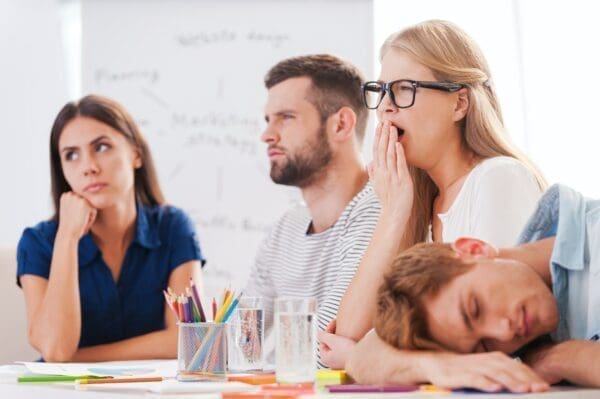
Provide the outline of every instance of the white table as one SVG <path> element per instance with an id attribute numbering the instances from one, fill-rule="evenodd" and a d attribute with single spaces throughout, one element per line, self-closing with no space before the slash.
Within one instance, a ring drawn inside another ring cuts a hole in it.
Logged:
<path id="1" fill-rule="evenodd" d="M 34 399 L 99 399 L 120 397 L 131 398 L 149 397 L 154 398 L 189 398 L 206 399 L 221 398 L 219 393 L 173 393 L 159 394 L 150 391 L 148 384 L 162 384 L 157 382 L 151 383 L 117 384 L 88 386 L 85 390 L 77 389 L 75 383 L 55 383 L 51 384 L 31 383 L 24 384 L 16 382 L 16 375 L 0 374 L 0 398 L 13 399 L 29 398 Z M 398 398 L 446 398 L 453 399 L 457 398 L 478 399 L 507 399 L 515 397 L 524 399 L 535 398 L 549 399 L 558 398 L 600 398 L 600 389 L 586 389 L 567 387 L 556 387 L 550 392 L 539 394 L 514 395 L 508 394 L 480 394 L 468 393 L 434 394 L 426 392 L 393 393 L 381 394 L 330 394 L 322 393 L 314 395 L 304 396 L 303 399 L 319 399 Z M 188 387 L 195 383 L 177 383 L 171 380 L 166 383 L 175 384 L 183 384 Z"/>

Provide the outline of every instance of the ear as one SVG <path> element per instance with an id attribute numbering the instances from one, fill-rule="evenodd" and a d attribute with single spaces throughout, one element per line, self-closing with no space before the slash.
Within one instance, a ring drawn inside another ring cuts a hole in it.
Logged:
<path id="1" fill-rule="evenodd" d="M 134 148 L 133 153 L 133 163 L 134 169 L 138 169 L 142 167 L 143 163 L 142 158 L 140 152 L 137 148 Z"/>
<path id="2" fill-rule="evenodd" d="M 469 256 L 484 257 L 492 259 L 498 256 L 498 249 L 491 244 L 479 239 L 467 237 L 461 237 L 452 243 L 452 247 L 455 252 L 461 257 L 465 256 Z"/>
<path id="3" fill-rule="evenodd" d="M 345 141 L 354 137 L 357 117 L 355 112 L 349 106 L 344 106 L 338 110 L 335 114 L 331 115 L 327 123 L 330 130 L 333 134 L 332 136 L 334 140 L 340 142 Z"/>
<path id="4" fill-rule="evenodd" d="M 455 106 L 453 118 L 454 121 L 457 122 L 461 120 L 466 116 L 469 106 L 470 102 L 469 97 L 469 92 L 467 88 L 462 88 L 456 93 L 458 94 L 457 99 Z"/>

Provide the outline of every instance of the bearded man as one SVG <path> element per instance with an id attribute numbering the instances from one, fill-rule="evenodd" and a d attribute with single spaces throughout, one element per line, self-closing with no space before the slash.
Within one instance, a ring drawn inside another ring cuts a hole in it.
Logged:
<path id="1" fill-rule="evenodd" d="M 260 139 L 266 143 L 271 169 L 269 174 L 275 183 L 298 187 L 301 191 L 304 203 L 287 211 L 274 226 L 260 247 L 244 294 L 251 296 L 260 296 L 268 300 L 281 296 L 316 297 L 318 304 L 318 327 L 323 331 L 336 316 L 339 304 L 360 263 L 379 217 L 380 206 L 374 190 L 368 182 L 368 172 L 361 155 L 361 146 L 366 128 L 368 115 L 361 98 L 361 85 L 364 80 L 357 68 L 345 61 L 333 56 L 324 54 L 295 57 L 283 60 L 270 69 L 265 78 L 268 97 L 265 112 L 266 127 Z M 270 328 L 272 305 L 266 309 L 266 330 Z"/>

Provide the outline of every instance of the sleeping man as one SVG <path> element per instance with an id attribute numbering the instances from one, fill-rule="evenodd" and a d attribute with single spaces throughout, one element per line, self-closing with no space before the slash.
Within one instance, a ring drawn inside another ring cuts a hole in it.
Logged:
<path id="1" fill-rule="evenodd" d="M 511 362 L 506 354 L 517 356 L 538 376 L 550 384 L 565 380 L 579 385 L 600 386 L 600 305 L 600 201 L 589 200 L 567 187 L 555 185 L 545 193 L 519 240 L 521 245 L 512 248 L 498 249 L 483 241 L 472 238 L 461 238 L 451 244 L 419 244 L 399 255 L 388 272 L 379 293 L 378 310 L 375 320 L 375 330 L 381 339 L 396 348 L 465 353 L 484 352 L 497 352 L 481 359 L 491 361 L 495 358 L 505 371 L 499 369 L 487 376 L 490 390 L 508 388 L 502 381 L 502 374 L 510 374 Z M 353 353 L 353 358 L 369 348 L 359 345 Z"/>

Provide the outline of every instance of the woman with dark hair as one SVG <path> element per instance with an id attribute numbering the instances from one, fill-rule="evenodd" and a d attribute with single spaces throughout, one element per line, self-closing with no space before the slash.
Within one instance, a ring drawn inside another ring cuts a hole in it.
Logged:
<path id="1" fill-rule="evenodd" d="M 110 99 L 91 95 L 64 106 L 54 121 L 50 141 L 52 191 L 55 211 L 54 217 L 25 230 L 19 242 L 17 280 L 24 292 L 27 310 L 29 342 L 48 361 L 91 361 L 177 357 L 177 330 L 175 316 L 167 311 L 162 290 L 169 286 L 180 292 L 190 280 L 193 270 L 203 259 L 192 222 L 180 209 L 165 205 L 148 145 L 130 115 L 121 105 Z"/>

